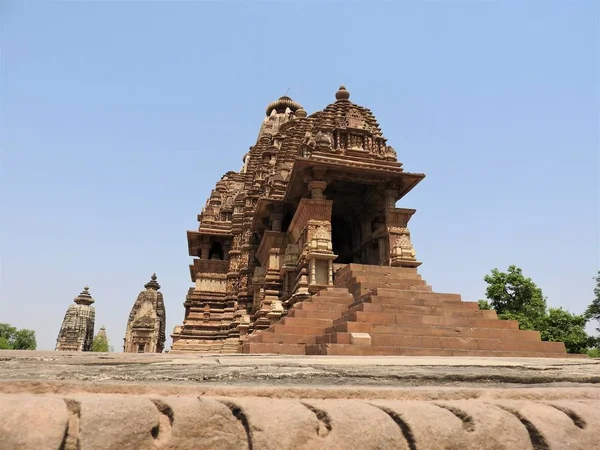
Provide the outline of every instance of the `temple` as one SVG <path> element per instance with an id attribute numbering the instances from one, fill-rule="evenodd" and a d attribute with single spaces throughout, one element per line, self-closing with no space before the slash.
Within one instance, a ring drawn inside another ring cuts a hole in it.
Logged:
<path id="1" fill-rule="evenodd" d="M 189 272 L 193 283 L 186 298 L 183 325 L 174 328 L 172 352 L 219 352 L 364 355 L 417 355 L 560 356 L 566 354 L 563 343 L 541 342 L 539 332 L 519 330 L 517 321 L 498 320 L 494 311 L 480 311 L 476 302 L 463 302 L 458 294 L 435 293 L 416 271 L 419 265 L 408 226 L 415 209 L 395 207 L 426 175 L 405 171 L 370 110 L 350 102 L 350 93 L 342 85 L 335 95 L 335 102 L 309 116 L 300 104 L 285 96 L 268 105 L 256 142 L 244 156 L 241 171 L 226 173 L 217 183 L 199 217 L 199 230 L 187 232 L 189 255 L 195 258 Z"/>
<path id="2" fill-rule="evenodd" d="M 124 352 L 145 353 L 162 353 L 164 348 L 166 315 L 162 293 L 158 292 L 161 286 L 157 281 L 157 275 L 153 274 L 150 281 L 144 285 L 145 289 L 138 296 L 133 306 L 128 319 L 124 341 Z"/>
<path id="3" fill-rule="evenodd" d="M 71 304 L 68 308 L 58 335 L 56 347 L 56 351 L 92 351 L 92 346 L 94 333 L 95 319 L 95 309 L 92 305 L 95 301 L 89 293 L 89 287 L 86 286 L 82 292 L 74 300 L 75 304 Z"/>

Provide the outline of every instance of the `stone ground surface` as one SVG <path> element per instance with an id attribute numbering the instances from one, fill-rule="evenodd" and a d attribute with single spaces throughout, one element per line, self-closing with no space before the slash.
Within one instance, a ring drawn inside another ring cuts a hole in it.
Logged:
<path id="1" fill-rule="evenodd" d="M 312 356 L 144 354 L 0 351 L 0 410 L 4 411 L 0 426 L 0 449 L 139 449 L 152 448 L 203 449 L 370 448 L 427 449 L 532 449 L 595 448 L 600 441 L 600 359 L 565 359 L 425 357 L 354 357 Z"/>

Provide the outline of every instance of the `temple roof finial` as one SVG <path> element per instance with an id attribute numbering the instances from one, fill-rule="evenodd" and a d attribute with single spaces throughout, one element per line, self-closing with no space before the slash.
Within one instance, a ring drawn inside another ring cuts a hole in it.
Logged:
<path id="1" fill-rule="evenodd" d="M 291 112 L 294 112 L 303 107 L 299 104 L 286 95 L 284 95 L 277 100 L 269 104 L 266 110 L 266 116 L 268 117 L 272 114 L 281 114 L 285 112 L 288 107 Z"/>
<path id="2" fill-rule="evenodd" d="M 350 97 L 350 95 L 349 91 L 347 91 L 344 85 L 341 85 L 335 95 L 337 101 L 338 100 L 348 100 Z"/>
<path id="3" fill-rule="evenodd" d="M 89 286 L 86 285 L 81 293 L 74 300 L 75 303 L 85 305 L 90 305 L 96 301 L 91 297 L 91 296 L 89 292 Z"/>
<path id="4" fill-rule="evenodd" d="M 150 289 L 159 290 L 161 286 L 160 285 L 156 280 L 157 280 L 157 277 L 155 273 L 153 273 L 151 277 L 151 281 L 150 281 L 143 286 L 147 289 Z"/>

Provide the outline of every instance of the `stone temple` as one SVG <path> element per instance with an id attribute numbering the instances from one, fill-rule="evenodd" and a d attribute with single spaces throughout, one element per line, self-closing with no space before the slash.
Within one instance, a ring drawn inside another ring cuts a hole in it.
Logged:
<path id="1" fill-rule="evenodd" d="M 157 275 L 153 274 L 150 281 L 144 285 L 145 289 L 138 296 L 133 306 L 128 319 L 124 341 L 124 352 L 147 353 L 162 353 L 164 348 L 166 315 L 164 304 L 163 295 L 159 291 L 161 286 L 157 281 Z"/>
<path id="2" fill-rule="evenodd" d="M 174 329 L 172 352 L 226 352 L 336 355 L 565 356 L 564 343 L 541 341 L 539 331 L 520 331 L 516 321 L 498 319 L 494 311 L 480 311 L 476 302 L 463 302 L 458 294 L 436 293 L 420 276 L 408 224 L 416 210 L 396 206 L 426 175 L 405 171 L 393 148 L 389 146 L 371 110 L 351 102 L 349 92 L 342 86 L 336 93 L 334 102 L 309 116 L 299 103 L 285 96 L 269 104 L 256 141 L 244 157 L 241 171 L 227 173 L 218 181 L 199 217 L 199 230 L 187 232 L 189 253 L 194 259 L 189 271 L 194 285 L 187 293 L 183 324 Z"/>
<path id="3" fill-rule="evenodd" d="M 95 301 L 91 296 L 89 292 L 89 287 L 86 286 L 82 292 L 74 300 L 75 304 L 71 304 L 68 308 L 58 335 L 56 347 L 56 351 L 92 351 L 92 346 L 94 333 L 95 319 L 95 309 L 92 305 Z"/>

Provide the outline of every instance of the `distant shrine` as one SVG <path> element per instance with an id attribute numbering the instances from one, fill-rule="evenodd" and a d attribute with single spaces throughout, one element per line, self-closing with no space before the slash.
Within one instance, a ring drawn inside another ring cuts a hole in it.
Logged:
<path id="1" fill-rule="evenodd" d="M 133 306 L 128 319 L 124 341 L 124 352 L 143 353 L 162 353 L 164 348 L 165 334 L 166 314 L 164 304 L 163 295 L 159 291 L 161 286 L 157 281 L 157 275 L 153 274 L 150 281 L 144 285 L 145 289 L 138 296 Z"/>
<path id="2" fill-rule="evenodd" d="M 74 300 L 75 304 L 71 304 L 68 308 L 58 335 L 56 347 L 56 351 L 91 351 L 93 342 L 95 321 L 95 309 L 92 305 L 95 301 L 91 296 L 89 292 L 89 287 L 86 286 L 82 292 Z"/>
<path id="3" fill-rule="evenodd" d="M 517 321 L 498 320 L 494 311 L 480 311 L 476 302 L 463 302 L 458 294 L 434 293 L 417 272 L 418 263 L 407 224 L 416 210 L 396 207 L 397 203 L 426 176 L 405 171 L 370 110 L 350 102 L 350 94 L 342 85 L 335 95 L 335 102 L 310 115 L 287 95 L 268 105 L 255 145 L 245 154 L 241 171 L 226 173 L 217 183 L 199 217 L 199 230 L 187 232 L 189 255 L 195 257 L 189 271 L 193 285 L 185 300 L 183 325 L 174 328 L 172 352 L 226 352 L 336 355 L 565 356 L 564 343 L 540 341 L 539 331 L 519 331 Z"/>

